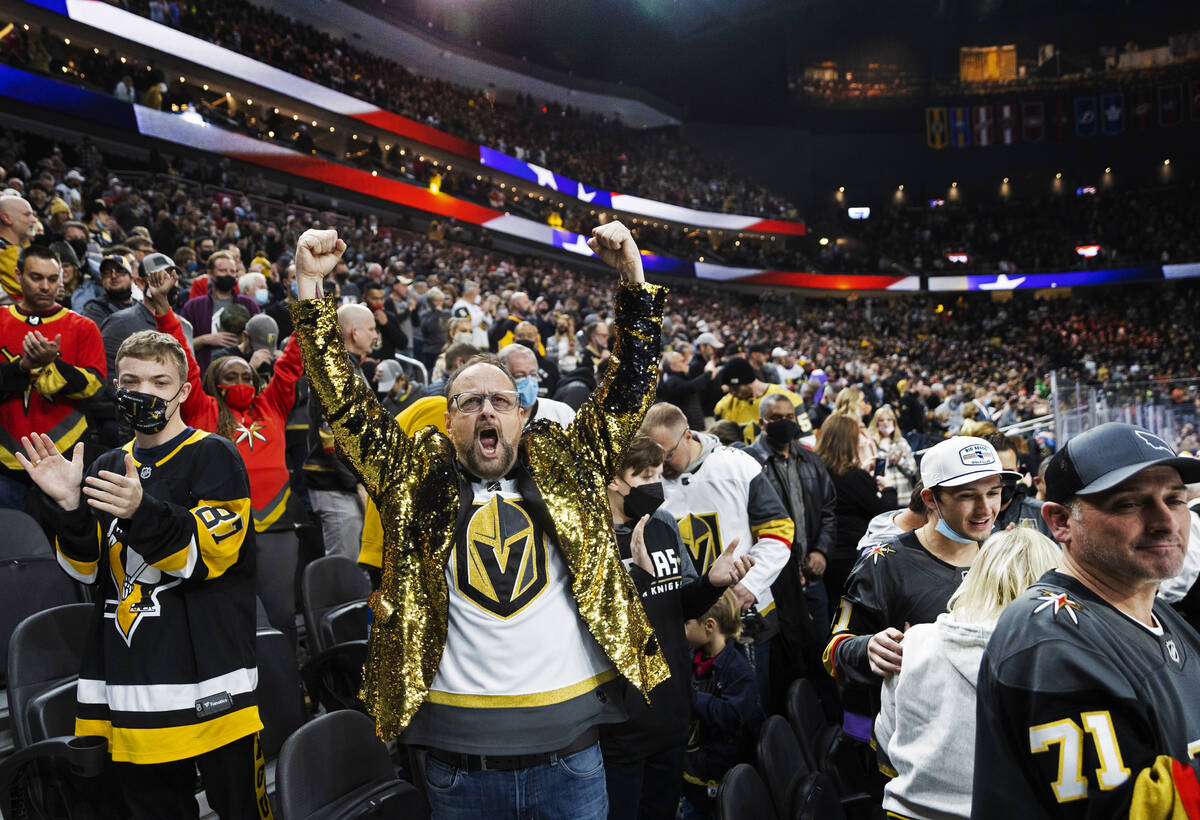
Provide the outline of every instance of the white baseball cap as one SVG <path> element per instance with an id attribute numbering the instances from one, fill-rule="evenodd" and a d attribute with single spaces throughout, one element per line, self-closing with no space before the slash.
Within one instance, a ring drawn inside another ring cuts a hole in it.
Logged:
<path id="1" fill-rule="evenodd" d="M 957 436 L 938 443 L 924 454 L 920 467 L 923 486 L 929 488 L 940 486 L 949 487 L 960 486 L 993 475 L 1016 480 L 1021 478 L 1019 473 L 1003 470 L 997 452 L 991 444 L 982 438 L 967 436 Z"/>

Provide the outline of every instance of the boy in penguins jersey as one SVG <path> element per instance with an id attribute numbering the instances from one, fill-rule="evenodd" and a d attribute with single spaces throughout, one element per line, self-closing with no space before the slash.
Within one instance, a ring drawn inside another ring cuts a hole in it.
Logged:
<path id="1" fill-rule="evenodd" d="M 125 341 L 118 352 L 118 403 L 137 435 L 128 446 L 102 455 L 84 475 L 81 444 L 68 461 L 45 435 L 25 437 L 19 460 L 41 492 L 33 494 L 32 505 L 52 539 L 60 566 L 77 581 L 101 586 L 77 687 L 76 735 L 105 736 L 130 818 L 196 817 L 195 770 L 199 766 L 209 803 L 224 820 L 270 816 L 256 734 L 262 727 L 256 703 L 254 545 L 247 474 L 232 442 L 185 426 L 178 412 L 189 391 L 185 356 L 177 341 L 157 331 L 139 331 Z"/>
<path id="2" fill-rule="evenodd" d="M 1062 562 L 1004 610 L 983 656 L 978 683 L 973 818 L 1046 817 L 1093 818 L 1197 818 L 1200 810 L 1200 637 L 1171 607 L 1154 596 L 1160 581 L 1178 574 L 1188 548 L 1190 522 L 1184 482 L 1200 481 L 1200 460 L 1177 456 L 1167 444 L 1144 428 L 1109 422 L 1075 437 L 1054 456 L 1046 471 L 1044 517 L 1062 548 Z"/>
<path id="3" fill-rule="evenodd" d="M 683 412 L 673 405 L 659 402 L 648 411 L 641 431 L 656 440 L 666 451 L 663 467 L 665 502 L 663 508 L 677 520 L 683 541 L 689 549 L 698 572 L 707 572 L 717 557 L 728 548 L 736 550 L 735 555 L 749 554 L 756 563 L 733 588 L 744 611 L 755 605 L 765 620 L 765 628 L 754 637 L 753 658 L 760 699 L 769 703 L 769 640 L 779 631 L 771 586 L 788 561 L 795 528 L 781 499 L 755 459 L 742 451 L 722 446 L 715 437 L 689 430 Z"/>

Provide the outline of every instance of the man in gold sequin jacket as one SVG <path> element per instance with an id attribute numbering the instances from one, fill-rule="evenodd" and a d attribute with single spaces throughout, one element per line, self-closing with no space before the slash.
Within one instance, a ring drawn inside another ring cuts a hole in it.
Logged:
<path id="1" fill-rule="evenodd" d="M 484 817 L 535 803 L 541 817 L 604 818 L 608 812 L 595 726 L 622 720 L 620 687 L 631 685 L 646 694 L 670 674 L 615 544 L 606 489 L 654 396 L 666 289 L 645 282 L 638 250 L 628 229 L 616 221 L 597 228 L 588 244 L 600 259 L 621 273 L 616 295 L 615 343 L 606 375 L 569 427 L 524 420 L 514 380 L 495 357 L 477 356 L 447 380 L 446 436 L 430 426 L 409 438 L 354 375 L 339 334 L 334 301 L 320 298 L 320 284 L 346 248 L 334 231 L 309 230 L 299 239 L 296 258 L 299 300 L 291 311 L 311 385 L 317 392 L 341 453 L 378 505 L 384 530 L 383 586 L 372 597 L 373 626 L 362 694 L 383 739 L 392 737 L 427 750 L 425 780 L 435 818 Z"/>

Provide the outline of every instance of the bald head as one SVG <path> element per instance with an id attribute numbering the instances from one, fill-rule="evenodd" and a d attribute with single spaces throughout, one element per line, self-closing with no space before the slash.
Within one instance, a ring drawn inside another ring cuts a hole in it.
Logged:
<path id="1" fill-rule="evenodd" d="M 338 320 L 345 346 L 348 352 L 361 356 L 365 355 L 373 349 L 376 339 L 376 325 L 374 317 L 370 309 L 361 304 L 348 304 L 340 307 L 337 312 Z"/>
<path id="2" fill-rule="evenodd" d="M 0 236 L 13 244 L 20 244 L 24 239 L 33 237 L 37 224 L 37 218 L 29 202 L 21 196 L 8 195 L 0 198 Z"/>
<path id="3" fill-rule="evenodd" d="M 531 373 L 536 374 L 538 370 L 536 357 L 532 351 L 520 344 L 510 344 L 500 350 L 499 355 L 500 360 L 514 377 L 519 378 Z M 522 375 L 517 376 L 518 372 Z"/>

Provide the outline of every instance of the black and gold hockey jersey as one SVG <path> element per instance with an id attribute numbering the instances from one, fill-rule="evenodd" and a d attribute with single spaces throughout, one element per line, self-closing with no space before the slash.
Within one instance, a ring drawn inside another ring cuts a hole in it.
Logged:
<path id="1" fill-rule="evenodd" d="M 985 652 L 979 672 L 972 818 L 982 819 L 1022 817 L 1103 818 L 1197 817 L 1200 803 L 1200 636 L 1166 603 L 1155 601 L 1153 630 L 1124 615 L 1071 576 L 1051 571 L 1005 609 Z"/>
<path id="2" fill-rule="evenodd" d="M 233 444 L 221 437 L 189 428 L 168 443 L 146 451 L 131 445 L 101 455 L 87 472 L 94 477 L 101 469 L 125 474 L 124 456 L 131 451 L 143 486 L 143 499 L 136 513 L 127 521 L 92 509 L 82 495 L 79 508 L 67 513 L 39 493 L 35 503 L 44 526 L 52 534 L 58 562 L 72 578 L 101 588 L 77 689 L 76 734 L 107 736 L 113 760 L 147 764 L 192 758 L 262 729 L 256 703 L 257 671 L 255 657 L 254 539 L 247 472 Z"/>
<path id="3" fill-rule="evenodd" d="M 881 680 L 871 672 L 867 656 L 867 644 L 873 635 L 890 627 L 903 630 L 906 624 L 933 623 L 947 608 L 948 600 L 964 579 L 970 567 L 955 567 L 939 559 L 923 547 L 915 532 L 908 532 L 864 549 L 849 577 L 832 625 L 832 636 L 824 654 L 824 664 L 829 673 L 840 680 L 875 685 Z"/>

